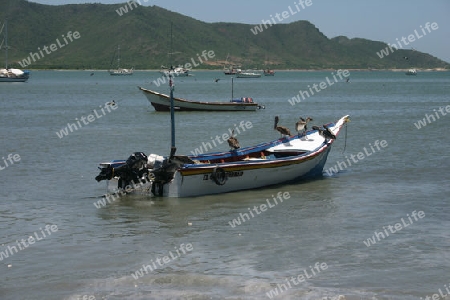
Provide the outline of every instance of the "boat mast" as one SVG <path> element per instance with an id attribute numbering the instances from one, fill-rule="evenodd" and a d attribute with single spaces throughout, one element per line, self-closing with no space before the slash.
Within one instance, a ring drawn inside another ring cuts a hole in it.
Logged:
<path id="1" fill-rule="evenodd" d="M 5 69 L 8 69 L 8 43 L 7 38 L 8 40 L 7 29 L 7 20 L 6 18 L 4 26 L 5 28 L 5 36 L 4 40 L 5 44 Z"/>
<path id="2" fill-rule="evenodd" d="M 171 159 L 174 155 L 176 151 L 175 140 L 175 123 L 174 108 L 173 89 L 174 91 L 173 75 L 172 54 L 172 31 L 173 23 L 171 23 L 171 27 L 170 32 L 171 36 L 170 45 L 170 51 L 169 55 L 170 63 L 169 77 L 170 97 L 170 102 L 171 124 L 171 148 L 170 157 Z"/>
<path id="3" fill-rule="evenodd" d="M 234 83 L 233 78 L 234 80 L 233 76 L 231 79 L 232 85 L 231 102 L 233 100 L 234 96 L 234 90 L 233 92 L 234 88 L 233 90 Z"/>
<path id="4" fill-rule="evenodd" d="M 120 67 L 120 45 L 118 45 L 117 54 L 118 55 L 117 62 L 117 69 L 121 68 Z"/>

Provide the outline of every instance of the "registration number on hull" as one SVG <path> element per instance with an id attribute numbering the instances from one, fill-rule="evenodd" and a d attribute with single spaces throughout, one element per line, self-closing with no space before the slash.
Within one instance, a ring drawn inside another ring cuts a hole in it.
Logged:
<path id="1" fill-rule="evenodd" d="M 242 171 L 228 171 L 230 172 L 226 172 L 227 177 L 229 178 L 234 177 L 238 177 L 243 176 L 244 172 Z M 211 178 L 211 174 L 206 174 L 203 176 L 203 180 L 210 180 Z"/>

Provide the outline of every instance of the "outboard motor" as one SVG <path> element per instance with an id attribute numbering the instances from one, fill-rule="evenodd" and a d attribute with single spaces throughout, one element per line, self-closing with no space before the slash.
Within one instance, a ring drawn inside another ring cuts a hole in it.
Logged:
<path id="1" fill-rule="evenodd" d="M 129 156 L 125 163 L 119 166 L 115 167 L 111 165 L 100 169 L 101 170 L 99 175 L 94 178 L 98 181 L 106 180 L 110 180 L 115 176 L 119 177 L 118 188 L 123 189 L 128 186 L 132 183 L 138 184 L 140 180 L 144 175 L 147 179 L 148 174 L 147 163 L 148 157 L 142 152 L 136 152 Z"/>

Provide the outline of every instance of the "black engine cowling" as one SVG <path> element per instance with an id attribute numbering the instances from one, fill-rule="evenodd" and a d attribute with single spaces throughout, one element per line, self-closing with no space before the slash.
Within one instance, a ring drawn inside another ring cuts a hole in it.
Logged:
<path id="1" fill-rule="evenodd" d="M 120 166 L 115 168 L 110 165 L 106 167 L 100 169 L 100 173 L 95 178 L 98 182 L 104 180 L 110 180 L 115 176 L 119 177 L 119 181 L 118 188 L 124 188 L 129 185 L 133 182 L 137 184 L 144 175 L 148 175 L 148 170 L 146 166 L 148 159 L 146 155 L 142 152 L 136 152 L 130 155 L 124 164 Z"/>

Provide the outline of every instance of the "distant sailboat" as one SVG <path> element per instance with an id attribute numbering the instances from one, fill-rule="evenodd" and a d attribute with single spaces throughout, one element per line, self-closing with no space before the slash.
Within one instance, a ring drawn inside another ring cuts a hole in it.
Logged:
<path id="1" fill-rule="evenodd" d="M 120 46 L 118 46 L 117 51 L 117 69 L 110 69 L 109 71 L 110 75 L 114 76 L 131 75 L 133 74 L 133 68 L 129 69 L 126 69 L 120 68 Z M 114 55 L 112 60 L 114 59 L 115 55 Z M 112 62 L 111 60 L 111 64 L 112 66 Z"/>
<path id="2" fill-rule="evenodd" d="M 0 68 L 0 82 L 24 82 L 28 80 L 30 73 L 28 70 L 23 71 L 20 69 L 8 68 L 8 51 L 9 45 L 8 47 L 7 23 L 7 19 L 0 30 L 0 33 L 2 33 L 4 28 L 5 30 L 4 38 L 2 41 L 0 45 L 0 49 L 6 48 L 5 49 L 5 68 Z"/>
<path id="3" fill-rule="evenodd" d="M 241 71 L 240 66 L 228 63 L 229 54 L 228 53 L 224 67 L 224 74 L 227 75 L 235 75 L 242 72 L 242 69 Z M 228 64 L 228 68 L 227 66 Z"/>

